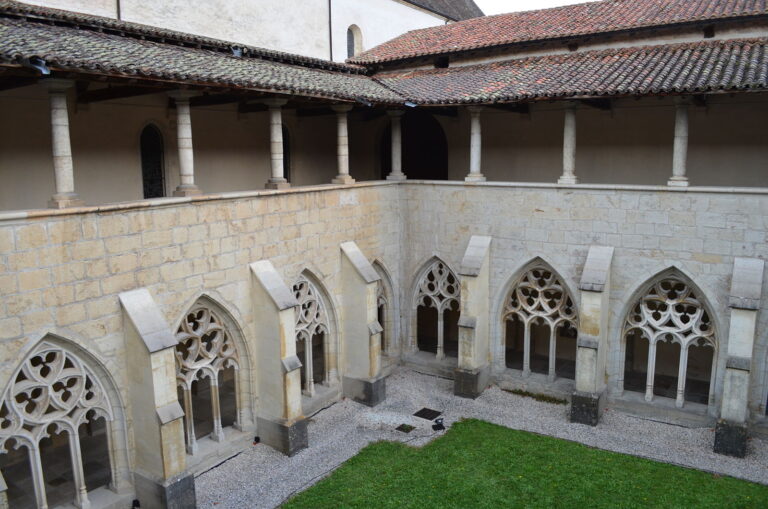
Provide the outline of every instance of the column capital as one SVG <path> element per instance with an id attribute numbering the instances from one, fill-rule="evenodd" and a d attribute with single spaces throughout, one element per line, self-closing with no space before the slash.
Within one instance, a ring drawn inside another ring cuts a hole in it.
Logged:
<path id="1" fill-rule="evenodd" d="M 674 102 L 677 107 L 686 107 L 690 105 L 692 101 L 690 97 L 686 96 L 677 96 L 675 97 L 674 98 Z"/>
<path id="2" fill-rule="evenodd" d="M 279 98 L 270 98 L 263 100 L 262 103 L 271 108 L 280 108 L 285 105 L 286 105 L 288 101 L 287 99 Z"/>
<path id="3" fill-rule="evenodd" d="M 75 82 L 74 80 L 64 79 L 47 79 L 42 81 L 50 92 L 58 92 L 62 93 L 66 91 L 74 86 Z"/>
<path id="4" fill-rule="evenodd" d="M 340 114 L 349 112 L 353 107 L 353 105 L 349 104 L 339 104 L 337 105 L 332 105 L 331 108 L 335 112 Z"/>
<path id="5" fill-rule="evenodd" d="M 484 109 L 485 107 L 482 105 L 470 105 L 472 106 L 467 106 L 467 110 L 471 113 L 473 114 L 477 114 L 481 113 Z"/>
<path id="6" fill-rule="evenodd" d="M 396 118 L 402 117 L 405 113 L 405 111 L 403 110 L 387 110 L 387 112 L 386 112 L 389 117 Z"/>
<path id="7" fill-rule="evenodd" d="M 198 95 L 197 92 L 189 90 L 174 90 L 168 92 L 168 96 L 177 101 L 189 101 L 189 99 Z"/>

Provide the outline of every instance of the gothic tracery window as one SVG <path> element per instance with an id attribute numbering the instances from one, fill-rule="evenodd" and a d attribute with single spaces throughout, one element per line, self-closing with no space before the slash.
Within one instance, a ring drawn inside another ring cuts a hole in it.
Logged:
<path id="1" fill-rule="evenodd" d="M 377 285 L 377 292 L 376 296 L 377 308 L 377 319 L 383 330 L 382 331 L 380 337 L 380 348 L 382 353 L 386 353 L 387 340 L 386 313 L 388 304 L 383 284 L 384 283 L 380 280 Z"/>
<path id="2" fill-rule="evenodd" d="M 240 368 L 238 353 L 234 340 L 218 314 L 207 306 L 196 306 L 186 314 L 177 332 L 176 363 L 177 383 L 181 393 L 185 415 L 185 431 L 188 454 L 194 454 L 197 449 L 197 439 L 210 435 L 216 441 L 224 440 L 224 426 L 238 424 L 237 391 L 237 372 Z"/>
<path id="3" fill-rule="evenodd" d="M 652 401 L 654 395 L 675 398 L 677 407 L 682 407 L 685 401 L 707 404 L 716 342 L 715 330 L 709 314 L 705 306 L 688 283 L 677 277 L 668 277 L 657 282 L 635 303 L 625 320 L 623 336 L 626 343 L 624 376 L 621 389 L 644 392 L 646 401 Z"/>
<path id="4" fill-rule="evenodd" d="M 460 283 L 454 273 L 441 260 L 435 260 L 424 273 L 419 282 L 415 303 L 417 310 L 417 345 L 419 350 L 436 354 L 437 359 L 442 359 L 447 355 L 453 357 L 458 357 L 458 323 L 460 308 Z"/>
<path id="5" fill-rule="evenodd" d="M 109 425 L 113 420 L 112 408 L 105 388 L 85 363 L 75 354 L 51 343 L 43 342 L 27 358 L 14 376 L 0 406 L 0 454 L 3 458 L 3 472 L 8 488 L 10 506 L 31 506 L 44 507 L 73 503 L 78 507 L 89 506 L 88 492 L 110 483 L 113 476 L 107 437 Z"/>
<path id="6" fill-rule="evenodd" d="M 293 292 L 299 304 L 296 314 L 296 326 L 297 356 L 302 360 L 301 381 L 304 393 L 312 397 L 315 393 L 315 384 L 326 382 L 325 342 L 329 333 L 327 312 L 317 289 L 309 280 L 302 276 L 293 286 Z"/>
<path id="7" fill-rule="evenodd" d="M 573 379 L 575 375 L 576 331 L 578 324 L 577 310 L 567 289 L 554 271 L 542 265 L 538 265 L 525 271 L 506 298 L 503 317 L 506 328 L 505 344 L 506 348 L 506 366 L 515 369 L 521 369 L 526 376 L 532 371 L 548 375 L 551 381 L 557 376 Z"/>

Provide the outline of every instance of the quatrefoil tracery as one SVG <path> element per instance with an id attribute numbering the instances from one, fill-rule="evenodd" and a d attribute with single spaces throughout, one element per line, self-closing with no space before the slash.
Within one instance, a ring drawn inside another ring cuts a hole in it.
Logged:
<path id="1" fill-rule="evenodd" d="M 311 341 L 311 338 L 318 334 L 328 334 L 327 314 L 317 289 L 306 278 L 302 277 L 293 285 L 293 292 L 299 304 L 296 314 L 296 334 L 297 340 L 302 340 Z"/>
<path id="2" fill-rule="evenodd" d="M 238 353 L 234 341 L 227 331 L 221 320 L 215 312 L 206 307 L 201 306 L 195 308 L 186 315 L 177 332 L 176 337 L 178 342 L 175 353 L 176 354 L 177 380 L 179 385 L 190 390 L 192 382 L 204 378 L 217 379 L 218 373 L 222 370 L 230 367 L 239 368 Z"/>
<path id="3" fill-rule="evenodd" d="M 632 309 L 627 317 L 625 325 L 625 336 L 632 331 L 637 331 L 651 342 L 663 341 L 679 343 L 685 349 L 691 344 L 714 346 L 715 330 L 707 311 L 688 284 L 677 278 L 668 278 L 655 283 Z"/>
<path id="4" fill-rule="evenodd" d="M 555 326 L 563 322 L 567 322 L 575 326 L 577 322 L 577 311 L 566 287 L 552 270 L 542 267 L 535 267 L 525 272 L 507 298 L 504 311 L 505 320 L 516 314 L 524 321 L 537 321 L 546 323 L 551 326 Z"/>
<path id="5" fill-rule="evenodd" d="M 453 273 L 443 262 L 436 260 L 425 273 L 420 280 L 416 297 L 416 306 L 424 305 L 435 308 L 440 312 L 459 304 L 460 292 L 460 284 L 457 277 Z"/>

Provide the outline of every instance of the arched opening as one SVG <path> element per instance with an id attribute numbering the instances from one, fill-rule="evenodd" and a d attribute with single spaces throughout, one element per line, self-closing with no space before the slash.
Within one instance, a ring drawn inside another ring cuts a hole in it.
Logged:
<path id="1" fill-rule="evenodd" d="M 184 424 L 186 445 L 188 454 L 196 454 L 198 440 L 210 436 L 217 442 L 225 439 L 224 429 L 230 426 L 239 426 L 239 404 L 237 392 L 237 377 L 240 366 L 240 357 L 236 343 L 222 315 L 204 300 L 200 300 L 186 313 L 177 330 L 176 363 L 176 374 L 180 399 L 185 413 Z"/>
<path id="2" fill-rule="evenodd" d="M 452 271 L 441 260 L 434 260 L 420 278 L 415 301 L 416 313 L 416 345 L 420 351 L 435 353 L 438 359 L 458 356 L 458 323 L 460 315 L 460 285 L 458 279 Z"/>
<path id="3" fill-rule="evenodd" d="M 377 319 L 382 328 L 380 345 L 382 354 L 389 354 L 393 352 L 398 341 L 397 324 L 396 300 L 392 285 L 391 279 L 388 272 L 379 260 L 375 260 L 372 264 L 380 278 L 377 284 Z"/>
<path id="4" fill-rule="evenodd" d="M 296 316 L 296 345 L 297 355 L 302 362 L 301 373 L 301 380 L 303 393 L 308 396 L 315 396 L 315 384 L 324 384 L 328 382 L 328 368 L 326 364 L 327 343 L 329 331 L 328 316 L 326 308 L 319 291 L 306 277 L 302 276 L 293 286 L 293 292 L 299 304 Z"/>
<path id="5" fill-rule="evenodd" d="M 708 310 L 689 283 L 677 276 L 668 276 L 654 283 L 642 294 L 630 310 L 625 320 L 623 337 L 625 350 L 623 390 L 643 392 L 646 401 L 650 402 L 656 396 L 676 399 L 677 408 L 682 408 L 685 401 L 708 404 L 713 369 L 716 335 Z"/>
<path id="6" fill-rule="evenodd" d="M 150 124 L 145 127 L 141 133 L 140 142 L 141 161 L 142 171 L 143 195 L 145 199 L 163 197 L 165 196 L 164 146 L 162 134 L 156 126 Z"/>
<path id="7" fill-rule="evenodd" d="M 347 31 L 347 58 L 351 58 L 361 53 L 363 49 L 362 40 L 362 33 L 360 29 L 357 25 L 351 25 Z"/>
<path id="8" fill-rule="evenodd" d="M 406 111 L 402 118 L 402 159 L 403 171 L 410 180 L 448 180 L 448 144 L 443 128 L 433 115 L 423 110 L 410 108 Z M 391 127 L 387 127 L 382 136 L 381 149 L 381 179 L 385 179 L 390 174 L 392 166 L 391 157 Z"/>
<path id="9" fill-rule="evenodd" d="M 12 378 L 11 384 L 5 393 L 0 411 L 0 467 L 8 488 L 7 493 L 11 507 L 53 507 L 62 505 L 89 506 L 89 492 L 112 482 L 114 469 L 110 445 L 110 424 L 114 417 L 107 392 L 93 372 L 76 354 L 45 340 L 25 360 Z"/>
<path id="10" fill-rule="evenodd" d="M 290 134 L 287 128 L 283 124 L 282 128 L 283 148 L 283 156 L 284 178 L 289 182 L 291 182 L 291 167 L 292 163 L 291 154 L 291 139 Z"/>
<path id="11" fill-rule="evenodd" d="M 576 308 L 568 290 L 558 275 L 550 268 L 542 263 L 537 263 L 525 271 L 516 281 L 506 298 L 503 313 L 505 336 L 506 364 L 508 368 L 522 370 L 524 374 L 535 373 L 547 375 L 551 381 L 557 377 L 575 379 L 576 342 L 578 318 Z"/>
<path id="12" fill-rule="evenodd" d="M 387 331 L 385 327 L 386 321 L 386 301 L 379 298 L 377 301 L 377 320 L 382 327 L 382 331 L 380 335 L 380 350 L 382 353 L 386 352 L 386 337 Z"/>

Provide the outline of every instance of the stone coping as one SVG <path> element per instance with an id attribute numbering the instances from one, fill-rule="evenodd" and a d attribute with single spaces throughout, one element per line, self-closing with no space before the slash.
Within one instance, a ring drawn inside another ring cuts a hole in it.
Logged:
<path id="1" fill-rule="evenodd" d="M 75 207 L 60 209 L 36 209 L 0 212 L 0 222 L 6 222 L 38 218 L 146 209 L 193 203 L 281 195 L 341 190 L 359 188 L 401 185 L 406 184 L 463 187 L 545 189 L 622 191 L 637 192 L 692 193 L 743 195 L 768 195 L 768 187 L 742 187 L 700 186 L 679 187 L 640 185 L 592 184 L 574 184 L 484 181 L 484 182 L 409 180 L 395 181 L 378 180 L 358 182 L 351 184 L 328 184 L 305 186 L 276 190 L 261 190 L 214 193 L 185 197 L 175 197 L 159 198 L 90 206 Z"/>

